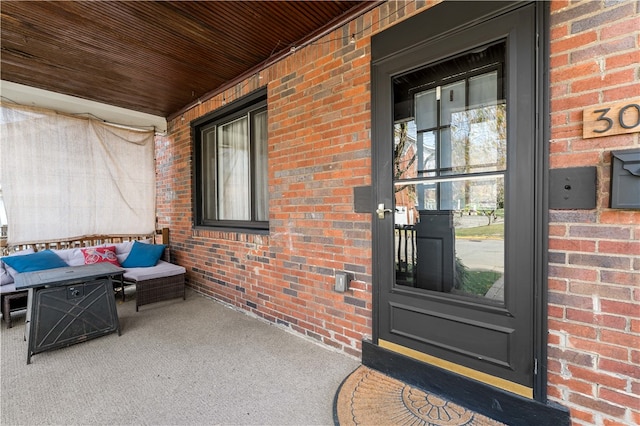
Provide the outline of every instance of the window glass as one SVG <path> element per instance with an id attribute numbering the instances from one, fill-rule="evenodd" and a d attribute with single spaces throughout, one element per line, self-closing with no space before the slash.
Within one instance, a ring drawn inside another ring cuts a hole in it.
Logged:
<path id="1" fill-rule="evenodd" d="M 196 197 L 195 201 L 196 225 L 220 227 L 256 229 L 268 229 L 268 206 L 267 123 L 266 90 L 262 90 L 259 95 L 250 96 L 246 99 L 242 99 L 194 123 L 195 147 L 195 161 Z"/>
<path id="2" fill-rule="evenodd" d="M 216 155 L 215 144 L 216 140 L 215 135 L 215 125 L 203 130 L 201 137 L 202 143 L 202 161 L 201 168 L 203 176 L 202 180 L 203 204 L 203 217 L 207 220 L 215 220 L 216 216 L 215 189 L 214 183 L 216 182 L 215 176 L 216 166 L 215 168 Z"/>
<path id="3" fill-rule="evenodd" d="M 267 147 L 267 111 L 262 111 L 253 115 L 253 121 L 255 148 L 254 160 L 256 176 L 255 187 L 255 202 L 256 220 L 261 221 L 268 221 L 268 207 L 269 197 L 268 188 Z"/>

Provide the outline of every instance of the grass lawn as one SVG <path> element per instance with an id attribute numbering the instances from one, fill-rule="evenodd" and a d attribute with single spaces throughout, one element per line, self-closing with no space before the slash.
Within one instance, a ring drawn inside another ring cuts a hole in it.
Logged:
<path id="1" fill-rule="evenodd" d="M 498 272 L 490 271 L 479 271 L 467 270 L 463 279 L 461 290 L 467 293 L 484 296 L 494 283 L 499 279 L 502 274 Z"/>
<path id="2" fill-rule="evenodd" d="M 504 223 L 499 223 L 486 226 L 482 226 L 469 228 L 456 228 L 455 233 L 456 237 L 473 238 L 504 238 Z"/>

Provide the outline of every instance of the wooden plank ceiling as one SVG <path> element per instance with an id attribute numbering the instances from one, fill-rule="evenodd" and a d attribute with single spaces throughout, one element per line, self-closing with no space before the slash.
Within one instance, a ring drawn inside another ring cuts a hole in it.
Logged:
<path id="1" fill-rule="evenodd" d="M 369 1 L 54 1 L 3 1 L 1 7 L 1 79 L 8 81 L 164 117 L 168 117 L 247 72 L 252 72 L 261 64 L 327 29 L 340 25 L 375 4 Z"/>

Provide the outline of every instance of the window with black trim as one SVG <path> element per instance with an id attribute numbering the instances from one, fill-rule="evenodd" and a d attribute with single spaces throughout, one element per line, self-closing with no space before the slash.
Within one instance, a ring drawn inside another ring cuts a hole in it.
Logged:
<path id="1" fill-rule="evenodd" d="M 194 209 L 196 226 L 204 226 L 247 229 L 254 230 L 268 230 L 268 208 L 267 127 L 267 108 L 266 89 L 261 89 L 238 100 L 192 123 L 192 133 L 194 145 Z"/>

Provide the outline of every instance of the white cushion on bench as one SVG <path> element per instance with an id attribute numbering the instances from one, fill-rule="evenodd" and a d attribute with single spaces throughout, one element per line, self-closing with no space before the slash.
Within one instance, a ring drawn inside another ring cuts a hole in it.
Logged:
<path id="1" fill-rule="evenodd" d="M 125 269 L 124 278 L 125 280 L 138 281 L 142 281 L 171 276 L 185 274 L 186 270 L 184 267 L 160 260 L 159 260 L 156 266 L 151 267 L 129 268 Z"/>
<path id="2" fill-rule="evenodd" d="M 0 286 L 0 294 L 6 294 L 16 292 L 15 282 L 12 282 L 11 283 Z"/>
<path id="3" fill-rule="evenodd" d="M 85 264 L 84 257 L 80 248 L 74 248 L 70 249 L 61 249 L 57 250 L 57 249 L 51 250 L 56 254 L 66 263 L 70 266 L 81 266 Z"/>

